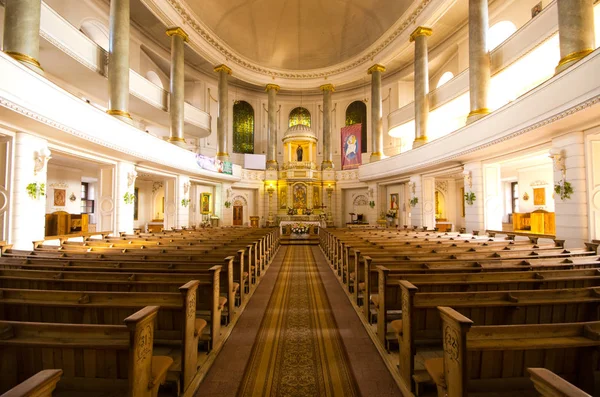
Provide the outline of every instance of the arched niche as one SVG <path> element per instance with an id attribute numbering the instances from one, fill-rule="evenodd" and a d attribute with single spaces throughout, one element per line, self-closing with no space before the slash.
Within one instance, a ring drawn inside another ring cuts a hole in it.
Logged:
<path id="1" fill-rule="evenodd" d="M 87 37 L 106 51 L 109 52 L 109 31 L 107 27 L 100 21 L 96 19 L 86 19 L 81 23 L 80 31 Z"/>
<path id="2" fill-rule="evenodd" d="M 149 81 L 162 89 L 164 89 L 164 85 L 163 85 L 162 81 L 156 72 L 152 71 L 148 71 L 146 75 L 147 80 L 149 80 Z"/>

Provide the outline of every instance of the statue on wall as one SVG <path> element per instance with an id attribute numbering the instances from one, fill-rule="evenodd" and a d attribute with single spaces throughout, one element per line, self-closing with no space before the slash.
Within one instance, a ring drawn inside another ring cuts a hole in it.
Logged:
<path id="1" fill-rule="evenodd" d="M 298 147 L 296 151 L 297 155 L 297 161 L 301 162 L 303 157 L 303 150 L 301 146 L 299 144 Z"/>

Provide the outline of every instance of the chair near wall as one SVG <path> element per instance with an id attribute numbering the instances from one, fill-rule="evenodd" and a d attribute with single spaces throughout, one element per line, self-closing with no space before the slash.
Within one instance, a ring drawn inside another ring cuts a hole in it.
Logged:
<path id="1" fill-rule="evenodd" d="M 80 232 L 88 232 L 89 214 L 70 214 L 64 211 L 58 211 L 51 214 L 46 214 L 45 219 L 45 236 L 52 236 L 63 235 Z"/>

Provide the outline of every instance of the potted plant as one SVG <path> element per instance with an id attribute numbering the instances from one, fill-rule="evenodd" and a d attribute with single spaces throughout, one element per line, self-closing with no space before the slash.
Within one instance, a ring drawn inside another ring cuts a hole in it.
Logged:
<path id="1" fill-rule="evenodd" d="M 232 204 L 230 201 L 226 201 L 225 200 L 224 205 L 226 208 L 230 208 Z"/>
<path id="2" fill-rule="evenodd" d="M 26 186 L 26 188 L 28 195 L 31 199 L 37 199 L 45 195 L 45 184 L 43 183 L 39 184 L 36 182 L 32 182 Z"/>
<path id="3" fill-rule="evenodd" d="M 181 206 L 186 207 L 190 204 L 190 199 L 186 198 L 183 198 L 181 201 Z"/>
<path id="4" fill-rule="evenodd" d="M 126 192 L 123 197 L 125 204 L 133 204 L 135 200 L 135 198 L 134 194 L 130 193 L 131 192 Z"/>
<path id="5" fill-rule="evenodd" d="M 409 201 L 411 207 L 415 207 L 418 203 L 419 202 L 418 197 L 414 196 L 415 197 L 412 197 Z"/>
<path id="6" fill-rule="evenodd" d="M 564 180 L 560 180 L 556 185 L 555 183 L 554 189 L 555 193 L 559 195 L 561 200 L 570 199 L 571 195 L 574 191 L 572 185 L 567 181 L 563 179 Z"/>
<path id="7" fill-rule="evenodd" d="M 467 192 L 469 193 L 465 193 L 464 196 L 465 200 L 468 205 L 472 205 L 475 200 L 476 200 L 476 196 L 474 192 Z"/>
<path id="8" fill-rule="evenodd" d="M 374 201 L 370 201 L 369 204 L 370 208 L 374 208 L 375 207 L 375 203 Z"/>

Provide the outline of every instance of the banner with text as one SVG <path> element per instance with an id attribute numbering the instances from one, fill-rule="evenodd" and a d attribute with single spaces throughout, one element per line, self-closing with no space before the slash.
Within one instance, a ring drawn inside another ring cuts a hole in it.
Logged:
<path id="1" fill-rule="evenodd" d="M 358 168 L 361 164 L 361 148 L 362 144 L 361 139 L 362 123 L 352 125 L 341 128 L 341 160 L 342 170 L 353 169 Z"/>
<path id="2" fill-rule="evenodd" d="M 212 157 L 205 156 L 200 154 L 196 154 L 196 161 L 199 167 L 206 170 L 227 174 L 232 175 L 232 163 L 228 161 L 222 161 Z"/>

